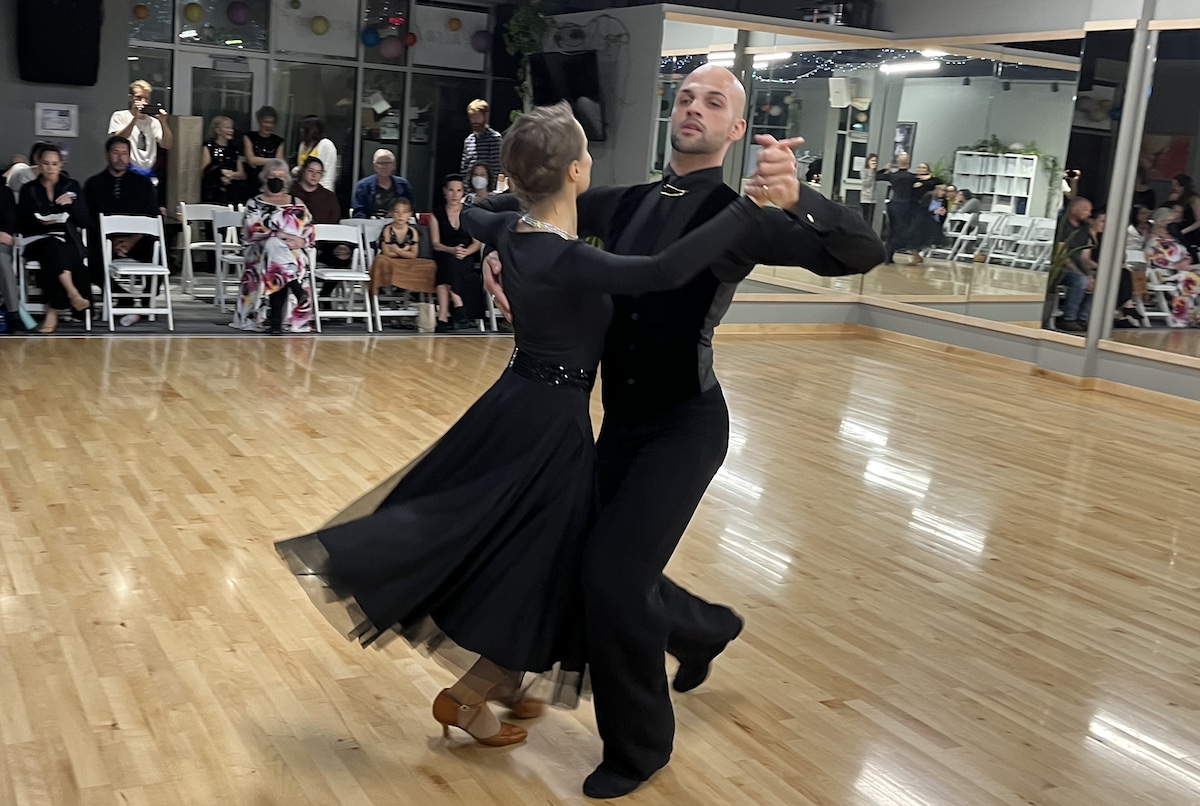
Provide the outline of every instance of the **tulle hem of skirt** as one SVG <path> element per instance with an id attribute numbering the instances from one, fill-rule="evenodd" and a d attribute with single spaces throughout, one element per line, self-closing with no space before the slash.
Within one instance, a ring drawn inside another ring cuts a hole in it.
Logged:
<path id="1" fill-rule="evenodd" d="M 406 624 L 397 623 L 384 627 L 372 623 L 353 596 L 339 589 L 328 574 L 328 554 L 315 535 L 307 535 L 275 543 L 276 551 L 311 601 L 330 624 L 346 639 L 380 651 L 398 639 L 457 675 L 462 675 L 479 660 L 480 654 L 458 644 L 436 624 L 432 617 L 424 616 Z M 558 664 L 546 671 L 513 670 L 526 672 L 525 695 L 560 708 L 572 709 L 578 707 L 581 699 L 592 694 L 587 668 L 582 671 L 568 670 Z"/>

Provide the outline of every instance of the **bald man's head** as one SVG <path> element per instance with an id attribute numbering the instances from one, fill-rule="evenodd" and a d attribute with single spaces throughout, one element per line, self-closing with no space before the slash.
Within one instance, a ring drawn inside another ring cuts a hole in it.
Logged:
<path id="1" fill-rule="evenodd" d="M 745 135 L 746 122 L 743 116 L 746 100 L 745 89 L 731 71 L 724 67 L 707 64 L 698 68 L 686 77 L 676 94 L 672 115 L 671 145 L 674 152 L 681 154 L 723 155 L 729 146 Z"/>
<path id="2" fill-rule="evenodd" d="M 900 170 L 908 170 L 911 165 L 911 157 L 907 152 L 903 152 L 897 156 L 897 165 Z"/>

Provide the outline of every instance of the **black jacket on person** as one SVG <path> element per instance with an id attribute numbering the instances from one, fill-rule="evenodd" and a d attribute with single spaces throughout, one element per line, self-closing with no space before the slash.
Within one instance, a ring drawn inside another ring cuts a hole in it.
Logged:
<path id="1" fill-rule="evenodd" d="M 681 288 L 634 297 L 617 295 L 602 362 L 605 416 L 624 422 L 648 421 L 682 402 L 717 385 L 712 363 L 712 335 L 730 305 L 738 284 L 759 264 L 799 266 L 824 277 L 868 272 L 886 259 L 882 242 L 861 216 L 807 188 L 802 188 L 798 204 L 792 210 L 768 209 L 752 232 L 717 262 Z M 595 188 L 578 197 L 579 236 L 620 254 L 652 254 L 703 223 L 739 197 L 737 193 L 722 182 L 720 167 L 639 186 Z M 660 223 L 642 221 L 642 205 L 678 192 L 673 185 L 690 185 L 686 221 L 675 218 Z M 509 193 L 490 197 L 480 204 L 486 209 L 514 209 L 516 201 Z M 654 243 L 625 242 L 622 237 L 628 231 L 652 234 Z"/>
<path id="2" fill-rule="evenodd" d="M 16 202 L 12 193 L 8 192 L 7 188 L 0 186 L 0 231 L 14 236 L 17 232 L 17 209 Z"/>
<path id="3" fill-rule="evenodd" d="M 156 217 L 160 215 L 157 189 L 148 177 L 128 170 L 119 177 L 105 170 L 87 179 L 84 192 L 95 221 L 89 232 L 88 248 L 89 252 L 89 265 L 93 279 L 103 275 L 103 261 L 102 242 L 99 232 L 100 215 L 122 215 Z M 133 259 L 149 262 L 153 259 L 153 237 L 142 237 L 128 256 Z"/>
<path id="4" fill-rule="evenodd" d="M 61 175 L 51 194 L 47 195 L 41 181 L 40 177 L 22 186 L 18 207 L 18 227 L 23 236 L 35 235 L 50 232 L 61 232 L 66 228 L 60 224 L 48 224 L 37 219 L 36 214 L 47 215 L 65 212 L 69 213 L 69 223 L 80 229 L 86 229 L 94 223 L 84 193 L 78 182 L 66 176 Z M 56 199 L 69 192 L 74 193 L 75 198 L 70 206 L 61 207 L 54 203 Z"/>

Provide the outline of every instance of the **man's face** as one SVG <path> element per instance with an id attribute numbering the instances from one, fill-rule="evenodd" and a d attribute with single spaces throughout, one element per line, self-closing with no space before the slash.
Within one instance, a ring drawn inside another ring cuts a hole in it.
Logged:
<path id="1" fill-rule="evenodd" d="M 130 94 L 132 104 L 140 111 L 144 110 L 148 105 L 150 101 L 150 93 L 139 88 L 132 91 Z"/>
<path id="2" fill-rule="evenodd" d="M 488 114 L 481 111 L 468 112 L 468 118 L 472 129 L 478 131 L 483 129 L 488 124 Z"/>
<path id="3" fill-rule="evenodd" d="M 114 143 L 107 153 L 108 170 L 115 175 L 120 175 L 127 171 L 130 163 L 130 156 L 129 147 L 124 143 Z"/>
<path id="4" fill-rule="evenodd" d="M 1092 203 L 1084 201 L 1077 204 L 1072 210 L 1072 221 L 1077 224 L 1092 218 L 1093 208 Z"/>
<path id="5" fill-rule="evenodd" d="M 744 94 L 731 72 L 722 68 L 701 68 L 688 76 L 677 93 L 672 112 L 671 147 L 676 152 L 690 154 L 713 154 L 726 148 L 745 133 L 745 121 L 741 118 Z"/>
<path id="6" fill-rule="evenodd" d="M 393 175 L 396 167 L 395 159 L 391 157 L 382 157 L 375 160 L 373 164 L 376 175 L 381 178 L 388 178 Z"/>

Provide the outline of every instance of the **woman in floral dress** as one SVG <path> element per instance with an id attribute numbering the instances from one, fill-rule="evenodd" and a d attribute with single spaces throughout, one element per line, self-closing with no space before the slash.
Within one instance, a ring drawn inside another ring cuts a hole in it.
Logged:
<path id="1" fill-rule="evenodd" d="M 1157 275 L 1157 282 L 1176 287 L 1167 293 L 1171 316 L 1168 322 L 1173 327 L 1200 326 L 1200 277 L 1187 249 L 1170 233 L 1169 228 L 1181 218 L 1176 209 L 1164 207 L 1154 212 L 1151 231 L 1145 242 L 1147 267 Z"/>
<path id="2" fill-rule="evenodd" d="M 287 325 L 292 333 L 307 332 L 311 329 L 312 307 L 306 287 L 307 267 L 307 249 L 313 245 L 315 232 L 311 215 L 305 204 L 285 189 L 288 173 L 287 165 L 281 160 L 270 160 L 261 171 L 262 193 L 249 201 L 245 209 L 243 236 L 245 260 L 236 312 L 231 327 L 256 332 L 265 328 L 272 334 L 283 333 L 283 316 L 289 292 L 295 296 L 296 304 L 288 318 Z"/>

